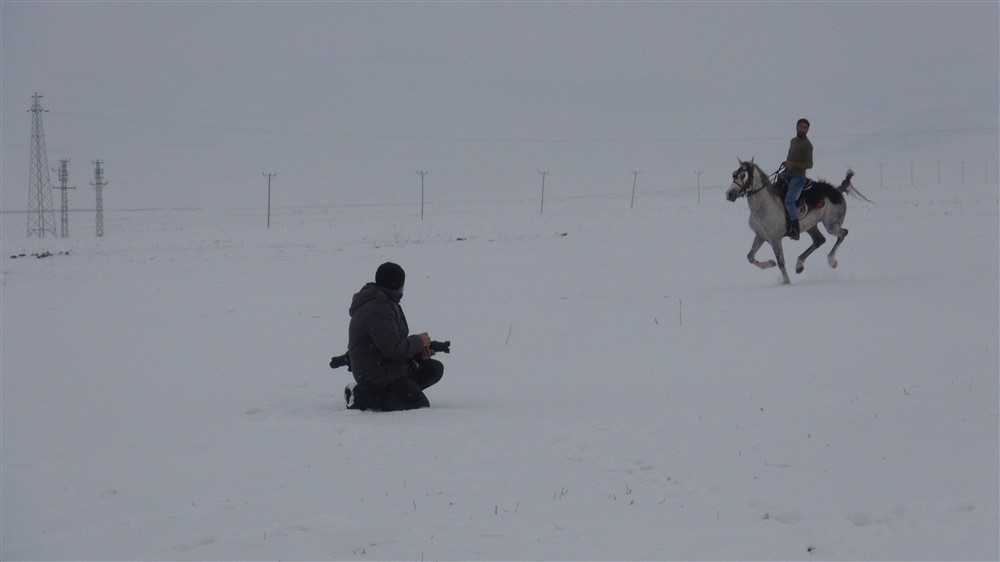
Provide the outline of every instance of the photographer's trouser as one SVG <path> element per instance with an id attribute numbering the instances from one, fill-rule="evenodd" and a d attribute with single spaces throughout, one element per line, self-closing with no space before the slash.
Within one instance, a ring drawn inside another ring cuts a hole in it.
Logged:
<path id="1" fill-rule="evenodd" d="M 400 378 L 381 389 L 381 411 L 390 411 L 405 410 L 429 407 L 429 401 L 423 391 L 438 382 L 442 378 L 444 368 L 442 362 L 432 359 L 418 361 L 418 367 L 407 376 Z"/>

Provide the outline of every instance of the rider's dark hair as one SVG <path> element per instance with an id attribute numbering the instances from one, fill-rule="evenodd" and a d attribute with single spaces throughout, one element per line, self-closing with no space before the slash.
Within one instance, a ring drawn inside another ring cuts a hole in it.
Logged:
<path id="1" fill-rule="evenodd" d="M 811 126 L 808 120 L 804 118 L 802 118 L 798 120 L 796 124 L 797 125 L 804 123 L 807 127 L 810 127 Z"/>

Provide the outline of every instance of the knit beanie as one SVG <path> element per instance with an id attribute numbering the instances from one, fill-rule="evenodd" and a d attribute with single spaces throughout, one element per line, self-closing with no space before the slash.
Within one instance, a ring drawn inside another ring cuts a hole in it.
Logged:
<path id="1" fill-rule="evenodd" d="M 399 265 L 389 262 L 384 262 L 377 270 L 375 277 L 376 285 L 388 289 L 396 291 L 400 290 L 403 286 L 405 281 L 405 272 Z"/>

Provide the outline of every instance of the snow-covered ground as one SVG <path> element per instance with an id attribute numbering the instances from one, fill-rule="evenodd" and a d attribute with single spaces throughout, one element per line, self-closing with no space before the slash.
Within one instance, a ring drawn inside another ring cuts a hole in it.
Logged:
<path id="1" fill-rule="evenodd" d="M 536 200 L 469 201 L 428 206 L 421 221 L 419 204 L 274 210 L 267 230 L 263 210 L 106 211 L 104 239 L 93 237 L 93 216 L 74 213 L 70 240 L 26 238 L 24 214 L 2 215 L 2 559 L 998 559 L 998 425 L 1000 365 L 998 185 L 957 184 L 866 192 L 878 205 L 851 200 L 838 270 L 828 268 L 823 249 L 784 287 L 776 270 L 759 271 L 744 259 L 751 242 L 746 202 L 726 203 L 720 186 L 704 191 L 700 206 L 691 192 L 640 192 L 632 210 L 628 196 L 546 198 L 543 215 Z M 348 412 L 342 400 L 349 373 L 328 368 L 329 357 L 345 351 L 349 299 L 387 259 L 408 271 L 404 305 L 412 329 L 452 343 L 443 381 L 428 391 L 431 409 L 398 413 Z M 45 251 L 70 254 L 12 259 L 10 255 Z M 797 255 L 807 242 L 785 243 Z"/>

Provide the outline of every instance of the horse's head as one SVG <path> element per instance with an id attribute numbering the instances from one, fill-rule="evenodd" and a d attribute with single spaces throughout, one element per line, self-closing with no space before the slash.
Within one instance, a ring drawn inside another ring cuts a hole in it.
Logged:
<path id="1" fill-rule="evenodd" d="M 759 180 L 755 172 L 756 166 L 752 158 L 749 162 L 740 160 L 740 165 L 732 174 L 733 179 L 732 183 L 726 192 L 726 199 L 732 203 L 737 199 L 755 191 L 754 186 L 755 182 Z"/>

